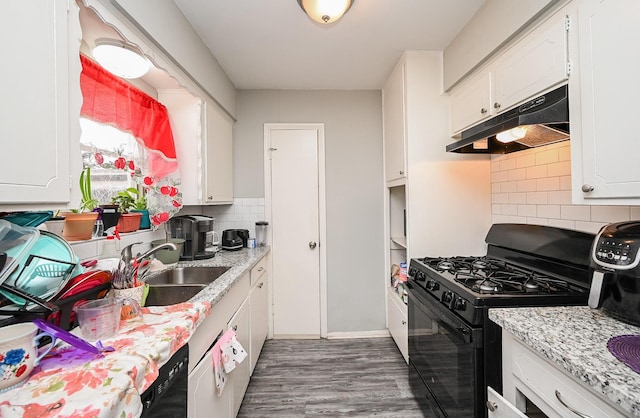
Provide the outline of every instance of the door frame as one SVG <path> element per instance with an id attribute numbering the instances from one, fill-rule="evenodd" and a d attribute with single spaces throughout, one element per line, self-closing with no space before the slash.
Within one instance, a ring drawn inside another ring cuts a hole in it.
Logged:
<path id="1" fill-rule="evenodd" d="M 326 214 L 325 161 L 325 146 L 324 123 L 264 123 L 264 163 L 265 215 L 266 219 L 272 219 L 271 167 L 270 139 L 272 130 L 316 130 L 318 141 L 318 203 L 319 241 L 318 245 L 319 251 L 319 262 L 320 328 L 320 338 L 327 338 L 327 292 L 326 263 Z M 273 337 L 273 286 L 269 286 L 269 298 L 271 302 L 269 305 L 270 337 Z M 272 242 L 272 228 L 268 228 L 268 241 Z M 273 272 L 271 265 L 272 281 L 273 282 Z"/>

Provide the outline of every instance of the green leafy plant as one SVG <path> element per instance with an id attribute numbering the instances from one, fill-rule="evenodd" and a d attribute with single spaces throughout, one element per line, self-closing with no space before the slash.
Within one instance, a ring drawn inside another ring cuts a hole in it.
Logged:
<path id="1" fill-rule="evenodd" d="M 133 209 L 138 210 L 142 210 L 147 208 L 147 203 L 146 196 L 135 187 L 131 187 L 119 192 L 111 198 L 112 203 L 118 205 L 118 211 L 121 213 L 126 213 Z"/>
<path id="2" fill-rule="evenodd" d="M 99 201 L 92 196 L 91 183 L 91 171 L 90 167 L 86 167 L 82 172 L 80 176 L 79 183 L 80 188 L 81 196 L 80 212 L 89 211 L 93 210 L 99 206 Z"/>

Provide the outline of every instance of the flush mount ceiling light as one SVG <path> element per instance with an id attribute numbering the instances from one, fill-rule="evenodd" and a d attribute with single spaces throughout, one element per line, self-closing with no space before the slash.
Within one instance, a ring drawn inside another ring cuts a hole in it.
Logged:
<path id="1" fill-rule="evenodd" d="M 93 55 L 100 65 L 113 74 L 119 77 L 127 79 L 132 79 L 141 77 L 149 71 L 151 64 L 148 59 L 139 53 L 135 47 L 121 40 L 106 38 L 101 38 L 96 40 L 93 50 Z"/>
<path id="2" fill-rule="evenodd" d="M 351 6 L 354 0 L 297 0 L 299 5 L 308 16 L 315 21 L 324 24 L 328 24 L 333 23 L 340 19 Z"/>

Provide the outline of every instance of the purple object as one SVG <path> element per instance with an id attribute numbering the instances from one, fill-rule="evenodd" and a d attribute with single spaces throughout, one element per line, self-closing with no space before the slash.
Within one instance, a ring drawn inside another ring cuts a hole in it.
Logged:
<path id="1" fill-rule="evenodd" d="M 620 336 L 612 337 L 607 343 L 608 350 L 619 360 L 625 364 L 637 373 L 640 373 L 640 335 L 622 335 Z"/>
<path id="2" fill-rule="evenodd" d="M 104 352 L 116 351 L 112 346 L 103 347 L 100 341 L 97 342 L 98 348 L 85 340 L 55 325 L 40 319 L 36 319 L 32 321 L 37 327 L 44 331 L 49 333 L 56 338 L 58 338 L 77 348 L 96 354 L 100 354 Z"/>

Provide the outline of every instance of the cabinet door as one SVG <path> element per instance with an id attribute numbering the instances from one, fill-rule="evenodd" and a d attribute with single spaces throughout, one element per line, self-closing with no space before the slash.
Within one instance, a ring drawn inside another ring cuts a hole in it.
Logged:
<path id="1" fill-rule="evenodd" d="M 264 271 L 260 276 L 250 294 L 250 319 L 251 329 L 250 352 L 250 373 L 252 374 L 267 336 L 268 332 L 268 272 Z"/>
<path id="2" fill-rule="evenodd" d="M 249 382 L 250 359 L 249 355 L 243 362 L 236 366 L 234 370 L 229 373 L 227 384 L 232 386 L 232 408 L 233 416 L 237 415 Z M 246 299 L 229 322 L 228 327 L 235 331 L 238 341 L 249 354 L 250 343 L 250 317 L 249 304 Z"/>
<path id="3" fill-rule="evenodd" d="M 388 327 L 389 331 L 405 360 L 408 364 L 408 334 L 407 307 L 403 302 L 399 300 L 399 296 L 392 288 L 388 288 L 388 298 L 387 303 L 388 315 Z"/>
<path id="4" fill-rule="evenodd" d="M 233 160 L 232 131 L 233 121 L 216 106 L 208 101 L 206 101 L 204 111 L 206 139 L 205 147 L 206 151 L 206 169 L 204 202 L 212 204 L 221 203 L 233 203 Z"/>
<path id="5" fill-rule="evenodd" d="M 451 96 L 451 116 L 452 130 L 453 134 L 457 134 L 465 128 L 469 127 L 485 119 L 493 114 L 491 105 L 492 101 L 491 96 L 491 71 L 483 71 L 473 77 L 460 86 L 456 87 Z"/>
<path id="6" fill-rule="evenodd" d="M 565 13 L 559 13 L 548 20 L 501 56 L 493 66 L 494 86 L 494 96 L 492 108 L 498 111 L 506 110 L 513 106 L 546 90 L 561 83 L 568 78 L 567 71 L 567 18 Z"/>
<path id="7" fill-rule="evenodd" d="M 624 47 L 625 40 L 640 39 L 638 20 L 640 13 L 640 3 L 633 0 L 586 0 L 578 2 L 579 55 L 579 83 L 574 90 L 580 93 L 580 113 L 571 112 L 571 138 L 573 155 L 574 199 L 576 203 L 596 203 L 591 199 L 614 198 L 619 200 L 607 203 L 630 204 L 619 198 L 640 198 L 640 166 L 637 159 L 640 154 L 640 141 L 637 140 L 633 122 L 637 116 L 637 101 L 640 96 L 640 84 L 638 78 L 640 67 L 640 49 L 636 47 Z M 574 130 L 575 123 L 581 125 Z M 578 136 L 573 134 L 582 131 Z"/>
<path id="8" fill-rule="evenodd" d="M 384 116 L 384 140 L 385 162 L 385 177 L 387 182 L 406 177 L 406 163 L 405 159 L 406 153 L 405 140 L 405 66 L 402 62 L 396 68 L 388 80 L 384 90 L 383 108 Z"/>
<path id="9" fill-rule="evenodd" d="M 68 18 L 68 0 L 31 0 L 5 3 L 0 17 L 0 30 L 5 40 L 0 48 L 5 63 L 0 70 L 4 82 L 0 111 L 2 118 L 0 125 L 0 137 L 5 157 L 0 170 L 0 193 L 2 203 L 27 203 L 70 202 L 70 122 L 79 126 L 79 109 L 70 115 L 70 92 L 79 92 L 79 57 L 69 55 L 69 24 L 75 24 L 77 19 Z M 74 156 L 79 164 L 80 154 Z"/>
<path id="10" fill-rule="evenodd" d="M 189 375 L 188 386 L 188 418 L 203 418 L 207 417 L 223 418 L 227 418 L 231 417 L 231 391 L 227 384 L 219 397 L 215 389 L 215 381 L 211 351 L 209 351 L 202 360 L 192 371 Z"/>
<path id="11" fill-rule="evenodd" d="M 526 418 L 527 416 L 517 409 L 496 392 L 489 386 L 487 390 L 488 399 L 487 403 L 488 415 L 489 418 Z"/>

